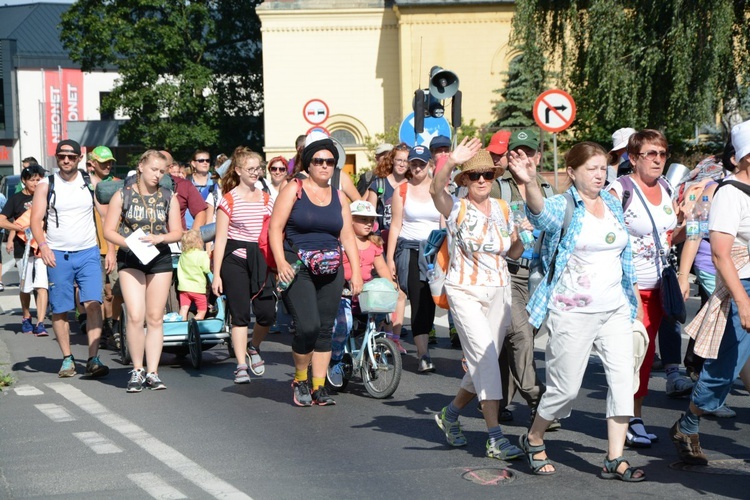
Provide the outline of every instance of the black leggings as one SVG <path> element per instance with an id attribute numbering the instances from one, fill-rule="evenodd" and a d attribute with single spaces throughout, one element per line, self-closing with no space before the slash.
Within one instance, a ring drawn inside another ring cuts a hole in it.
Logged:
<path id="1" fill-rule="evenodd" d="M 429 333 L 433 327 L 436 308 L 430 289 L 428 282 L 420 280 L 419 261 L 419 255 L 418 250 L 409 250 L 409 262 L 407 284 L 407 292 L 411 307 L 411 327 L 413 336 L 424 335 Z"/>
<path id="2" fill-rule="evenodd" d="M 305 266 L 302 266 L 291 285 L 282 295 L 283 302 L 295 321 L 296 332 L 292 342 L 292 352 L 299 354 L 308 354 L 313 351 L 320 352 L 330 352 L 333 327 L 343 290 L 344 282 L 343 266 L 340 266 L 336 274 L 326 275 L 312 275 Z M 296 263 L 297 257 L 294 253 L 286 252 L 287 261 Z"/>
<path id="3" fill-rule="evenodd" d="M 223 260 L 221 274 L 224 292 L 227 298 L 227 303 L 231 318 L 231 325 L 239 327 L 248 326 L 251 321 L 251 309 L 256 318 L 256 323 L 260 326 L 270 326 L 274 324 L 276 311 L 276 301 L 273 293 L 272 280 L 266 278 L 265 287 L 253 298 L 250 272 L 248 268 L 248 260 L 229 253 Z"/>

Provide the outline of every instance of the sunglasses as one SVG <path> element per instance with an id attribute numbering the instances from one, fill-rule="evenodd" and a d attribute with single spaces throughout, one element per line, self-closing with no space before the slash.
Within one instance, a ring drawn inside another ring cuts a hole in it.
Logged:
<path id="1" fill-rule="evenodd" d="M 200 163 L 206 163 L 210 162 L 210 159 L 196 159 L 193 161 Z"/>
<path id="2" fill-rule="evenodd" d="M 57 155 L 56 153 L 56 158 L 61 161 L 66 159 L 75 160 L 79 158 L 79 155 L 73 153 L 71 154 L 64 154 L 58 153 Z"/>
<path id="3" fill-rule="evenodd" d="M 281 167 L 277 167 L 273 166 L 275 167 L 269 167 L 269 170 L 272 172 L 282 172 L 286 171 L 286 168 L 282 166 Z"/>
<path id="4" fill-rule="evenodd" d="M 482 176 L 485 180 L 489 181 L 493 180 L 496 174 L 492 171 L 485 171 L 483 172 L 471 172 L 467 173 L 468 178 L 472 181 L 478 181 Z"/>
<path id="5" fill-rule="evenodd" d="M 323 166 L 324 164 L 329 167 L 334 167 L 336 164 L 336 160 L 333 158 L 312 158 L 312 162 L 311 160 L 312 165 L 317 166 Z"/>
<path id="6" fill-rule="evenodd" d="M 652 150 L 645 153 L 638 153 L 641 158 L 649 159 L 647 160 L 653 161 L 657 159 L 657 157 L 663 160 L 667 158 L 667 152 L 665 151 L 656 151 Z"/>

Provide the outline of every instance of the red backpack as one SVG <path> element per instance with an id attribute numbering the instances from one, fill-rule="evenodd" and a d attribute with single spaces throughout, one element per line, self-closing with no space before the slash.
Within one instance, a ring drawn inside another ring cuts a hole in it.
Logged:
<path id="1" fill-rule="evenodd" d="M 269 228 L 271 215 L 267 213 L 264 216 L 261 232 L 258 240 L 258 244 L 260 251 L 266 262 L 269 270 L 276 270 L 276 262 L 269 241 Z M 293 179 L 293 181 L 297 183 L 297 192 L 296 199 L 300 199 L 302 194 L 302 183 L 300 179 Z M 270 198 L 268 194 L 264 192 L 264 205 L 267 206 Z"/>

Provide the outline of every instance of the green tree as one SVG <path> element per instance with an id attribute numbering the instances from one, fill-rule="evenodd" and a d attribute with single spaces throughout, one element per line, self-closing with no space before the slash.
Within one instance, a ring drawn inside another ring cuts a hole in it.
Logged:
<path id="1" fill-rule="evenodd" d="M 503 128 L 526 127 L 535 125 L 532 110 L 535 100 L 544 90 L 545 73 L 543 64 L 534 66 L 523 64 L 524 58 L 522 54 L 515 57 L 510 61 L 508 71 L 504 73 L 506 77 L 505 87 L 494 91 L 500 94 L 501 100 L 497 101 L 493 109 L 495 120 L 491 123 L 491 127 Z"/>
<path id="2" fill-rule="evenodd" d="M 119 110 L 131 118 L 120 128 L 120 142 L 169 148 L 179 155 L 185 155 L 198 147 L 209 147 L 229 151 L 242 142 L 258 148 L 262 143 L 259 126 L 262 110 L 262 68 L 260 42 L 260 23 L 254 9 L 259 0 L 213 0 L 198 2 L 183 0 L 78 0 L 62 17 L 62 42 L 73 60 L 81 65 L 84 71 L 117 69 L 119 76 L 115 88 L 101 106 L 107 111 Z"/>
<path id="3" fill-rule="evenodd" d="M 740 107 L 745 101 L 740 89 L 747 86 L 750 60 L 750 4 L 745 0 L 518 0 L 516 6 L 511 43 L 525 55 L 521 65 L 535 67 L 541 64 L 560 72 L 553 84 L 570 91 L 577 103 L 577 117 L 572 130 L 576 139 L 590 139 L 609 144 L 612 131 L 625 126 L 658 128 L 665 131 L 671 141 L 692 137 L 696 125 L 715 122 L 717 114 L 723 114 L 725 126 L 730 126 L 749 111 Z"/>

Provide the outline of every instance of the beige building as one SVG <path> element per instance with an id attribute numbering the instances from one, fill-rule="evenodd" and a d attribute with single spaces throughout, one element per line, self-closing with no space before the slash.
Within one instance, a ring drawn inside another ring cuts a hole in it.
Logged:
<path id="1" fill-rule="evenodd" d="M 317 126 L 324 128 L 346 148 L 348 170 L 355 171 L 370 168 L 364 140 L 401 123 L 412 110 L 412 102 L 415 90 L 428 87 L 428 71 L 436 64 L 457 74 L 463 95 L 462 114 L 464 121 L 475 119 L 479 125 L 491 122 L 491 109 L 499 96 L 493 91 L 503 86 L 503 74 L 512 56 L 508 45 L 514 1 L 466 1 L 268 0 L 256 8 L 262 24 L 265 113 L 265 153 L 268 158 L 281 154 L 289 158 L 293 157 L 295 138 Z M 446 102 L 446 118 L 451 119 L 450 103 Z"/>

